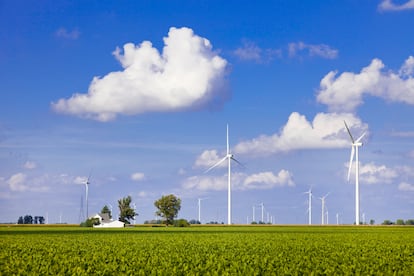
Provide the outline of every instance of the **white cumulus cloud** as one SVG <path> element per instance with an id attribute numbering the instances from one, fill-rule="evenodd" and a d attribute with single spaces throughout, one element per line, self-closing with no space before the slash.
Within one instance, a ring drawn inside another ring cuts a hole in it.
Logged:
<path id="1" fill-rule="evenodd" d="M 384 71 L 384 65 L 382 61 L 378 59 L 373 59 L 370 65 L 362 69 L 359 73 L 345 72 L 338 76 L 336 71 L 332 71 L 325 75 L 321 81 L 317 97 L 318 102 L 328 105 L 330 111 L 349 112 L 354 111 L 357 107 L 363 103 L 363 96 L 367 95 L 379 97 L 388 101 L 395 102 L 401 102 L 412 105 L 414 104 L 414 57 L 410 56 L 403 64 L 398 72 L 388 71 Z"/>
<path id="2" fill-rule="evenodd" d="M 247 154 L 259 156 L 263 156 L 295 150 L 306 149 L 315 149 L 342 148 L 350 145 L 350 141 L 343 122 L 345 120 L 354 133 L 361 133 L 367 130 L 368 126 L 352 114 L 348 113 L 318 113 L 315 117 L 312 122 L 309 122 L 304 115 L 294 112 L 290 116 L 286 124 L 279 133 L 271 135 L 263 135 L 248 141 L 241 142 L 235 146 L 234 151 L 240 154 Z"/>
<path id="3" fill-rule="evenodd" d="M 289 171 L 285 170 L 281 170 L 276 176 L 273 172 L 263 172 L 247 176 L 243 183 L 243 187 L 246 189 L 270 189 L 274 187 L 289 186 L 295 186 L 292 175 Z"/>
<path id="4" fill-rule="evenodd" d="M 234 173 L 231 175 L 232 179 L 231 180 L 232 190 L 255 190 L 271 189 L 277 187 L 289 186 L 290 187 L 295 186 L 292 174 L 286 170 L 282 170 L 276 174 L 272 172 L 262 172 L 250 175 L 243 173 Z M 227 190 L 228 186 L 228 182 L 227 175 L 219 176 L 206 176 L 193 176 L 188 178 L 183 182 L 182 187 L 185 189 L 194 189 L 204 191 L 210 191 L 208 190 L 216 191 Z"/>
<path id="5" fill-rule="evenodd" d="M 41 178 L 28 179 L 27 175 L 23 173 L 17 173 L 13 175 L 5 182 L 8 184 L 10 190 L 16 192 L 27 192 L 25 191 L 33 192 L 44 192 L 49 190 L 49 188 L 43 184 L 45 179 L 47 178 L 47 176 L 39 177 Z"/>
<path id="6" fill-rule="evenodd" d="M 113 119 L 119 114 L 128 115 L 139 114 L 147 112 L 164 112 L 186 110 L 194 110 L 204 108 L 216 108 L 221 106 L 228 97 L 226 86 L 227 61 L 216 54 L 212 49 L 211 43 L 205 38 L 198 36 L 189 28 L 177 28 L 171 27 L 168 36 L 164 38 L 165 45 L 161 54 L 149 41 L 145 41 L 138 45 L 130 43 L 125 44 L 122 52 L 118 47 L 113 54 L 123 67 L 123 71 L 112 72 L 103 77 L 95 77 L 92 81 L 86 94 L 77 93 L 68 99 L 60 99 L 52 104 L 52 108 L 57 112 L 69 114 L 105 121 Z"/>
<path id="7" fill-rule="evenodd" d="M 214 165 L 221 160 L 224 156 L 219 157 L 217 150 L 205 150 L 198 156 L 195 162 L 194 167 L 197 167 L 208 168 Z M 219 165 L 222 166 L 226 166 L 227 162 L 223 162 Z"/>
<path id="8" fill-rule="evenodd" d="M 134 173 L 131 176 L 131 180 L 136 181 L 141 181 L 145 179 L 145 177 L 144 173 L 138 172 Z"/>
<path id="9" fill-rule="evenodd" d="M 384 0 L 378 5 L 379 10 L 384 11 L 399 11 L 411 9 L 414 9 L 414 0 L 409 0 L 404 3 L 397 4 L 395 3 L 391 0 Z"/>
<path id="10" fill-rule="evenodd" d="M 361 183 L 368 184 L 375 184 L 379 183 L 381 184 L 385 183 L 387 184 L 391 183 L 398 178 L 400 174 L 398 169 L 388 167 L 384 165 L 378 165 L 372 162 L 365 164 L 360 163 L 359 172 L 359 179 Z M 353 162 L 351 170 L 351 174 L 352 178 L 350 178 L 350 183 L 354 183 L 353 179 L 355 178 L 355 162 Z M 349 164 L 345 165 L 348 169 Z"/>

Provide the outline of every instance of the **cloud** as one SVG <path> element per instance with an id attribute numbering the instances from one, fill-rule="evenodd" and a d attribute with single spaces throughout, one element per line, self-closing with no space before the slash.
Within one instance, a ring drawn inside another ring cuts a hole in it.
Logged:
<path id="1" fill-rule="evenodd" d="M 196 35 L 188 28 L 173 28 L 169 30 L 168 36 L 164 38 L 165 45 L 161 54 L 152 45 L 150 41 L 145 41 L 138 45 L 130 43 L 125 44 L 123 48 L 123 54 L 118 47 L 113 54 L 123 67 L 123 71 L 112 72 L 101 78 L 95 77 L 89 87 L 87 94 L 74 94 L 70 99 L 60 99 L 52 104 L 52 108 L 57 112 L 95 119 L 101 121 L 108 121 L 116 118 L 118 114 L 129 115 L 141 114 L 148 112 L 167 112 L 221 107 L 224 101 L 228 99 L 226 84 L 227 61 L 213 52 L 211 43 L 206 39 Z"/>
<path id="2" fill-rule="evenodd" d="M 247 189 L 270 189 L 278 186 L 282 187 L 283 186 L 296 186 L 293 180 L 292 175 L 289 171 L 285 170 L 281 170 L 276 176 L 273 172 L 263 172 L 256 174 L 251 175 L 246 178 L 243 183 L 243 187 Z"/>
<path id="3" fill-rule="evenodd" d="M 402 102 L 410 105 L 414 104 L 414 57 L 410 56 L 401 67 L 398 73 L 383 70 L 384 65 L 380 59 L 373 59 L 371 64 L 361 70 L 360 73 L 345 72 L 338 76 L 336 71 L 332 71 L 325 75 L 321 81 L 317 97 L 317 101 L 327 105 L 331 111 L 350 112 L 354 111 L 357 107 L 363 103 L 363 95 L 375 96 L 393 102 Z"/>
<path id="4" fill-rule="evenodd" d="M 71 30 L 73 31 L 68 31 L 67 29 L 62 27 L 63 28 L 59 28 L 55 33 L 56 37 L 62 38 L 70 40 L 75 40 L 79 38 L 80 34 L 80 33 L 77 29 Z"/>
<path id="5" fill-rule="evenodd" d="M 73 179 L 73 183 L 76 184 L 84 184 L 86 183 L 88 178 L 84 176 L 77 176 Z"/>
<path id="6" fill-rule="evenodd" d="M 241 60 L 246 61 L 253 61 L 257 63 L 264 63 L 269 62 L 275 58 L 275 57 L 280 58 L 282 57 L 282 50 L 278 49 L 263 49 L 258 46 L 253 42 L 245 40 L 242 46 L 236 49 L 233 53 L 236 56 Z"/>
<path id="7" fill-rule="evenodd" d="M 194 167 L 208 168 L 214 165 L 220 161 L 224 156 L 219 157 L 217 150 L 205 150 L 198 156 L 195 162 Z M 224 162 L 219 165 L 219 166 L 223 167 L 227 165 L 226 164 L 228 163 Z"/>
<path id="8" fill-rule="evenodd" d="M 38 166 L 37 165 L 35 162 L 31 161 L 27 161 L 26 163 L 25 161 L 24 168 L 29 169 L 34 169 Z"/>
<path id="9" fill-rule="evenodd" d="M 338 54 L 338 50 L 334 49 L 329 46 L 325 44 L 306 44 L 302 42 L 297 42 L 295 43 L 289 43 L 288 46 L 288 51 L 289 57 L 294 57 L 300 55 L 300 53 L 305 52 L 311 57 L 319 57 L 327 59 L 333 59 L 337 58 Z"/>
<path id="10" fill-rule="evenodd" d="M 360 121 L 360 119 L 349 113 L 318 113 L 313 120 L 313 122 L 309 122 L 304 115 L 294 112 L 290 116 L 286 124 L 281 131 L 270 136 L 266 135 L 262 135 L 249 141 L 245 141 L 241 142 L 234 147 L 234 152 L 240 154 L 246 154 L 258 156 L 263 156 L 295 150 L 306 149 L 317 149 L 340 148 L 346 147 L 350 145 L 350 141 L 343 122 L 345 120 L 354 133 L 361 133 L 367 130 L 368 126 Z"/>
<path id="11" fill-rule="evenodd" d="M 379 4 L 378 9 L 381 11 L 399 11 L 411 9 L 414 9 L 414 0 L 409 0 L 402 4 L 394 4 L 392 0 L 384 0 Z"/>
<path id="12" fill-rule="evenodd" d="M 282 170 L 275 174 L 272 172 L 262 172 L 250 175 L 243 173 L 232 173 L 232 190 L 260 190 L 271 189 L 277 187 L 282 187 L 286 186 L 291 187 L 295 185 L 292 174 L 286 170 Z M 204 191 L 211 191 L 209 190 L 218 191 L 227 190 L 228 184 L 227 175 L 222 176 L 193 176 L 188 178 L 183 182 L 182 187 L 185 189 L 194 189 Z"/>
<path id="13" fill-rule="evenodd" d="M 16 192 L 44 192 L 49 190 L 49 188 L 48 187 L 43 185 L 41 179 L 34 179 L 29 182 L 27 178 L 27 175 L 23 173 L 17 173 L 13 175 L 5 182 L 7 183 L 10 190 Z"/>
<path id="14" fill-rule="evenodd" d="M 145 179 L 145 177 L 144 173 L 136 172 L 137 173 L 133 173 L 131 176 L 131 180 L 136 181 L 141 181 Z"/>
<path id="15" fill-rule="evenodd" d="M 414 192 L 414 186 L 413 184 L 405 183 L 407 182 L 403 182 L 398 185 L 398 190 L 406 192 L 406 191 L 410 192 Z"/>
<path id="16" fill-rule="evenodd" d="M 375 163 L 371 162 L 371 163 L 360 165 L 359 172 L 360 176 L 359 177 L 361 183 L 372 184 L 382 183 L 386 183 L 388 184 L 393 182 L 399 175 L 396 169 L 391 168 L 387 167 L 384 165 L 376 165 Z M 353 167 L 355 167 L 355 163 L 353 163 Z M 355 172 L 355 168 L 351 171 Z"/>

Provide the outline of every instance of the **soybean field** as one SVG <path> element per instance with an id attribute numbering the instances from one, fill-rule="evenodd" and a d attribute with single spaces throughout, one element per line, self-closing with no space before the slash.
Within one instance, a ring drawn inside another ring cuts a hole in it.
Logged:
<path id="1" fill-rule="evenodd" d="M 135 227 L 119 229 L 100 229 L 73 227 L 11 227 L 0 227 L 0 275 L 196 275 L 386 275 L 412 275 L 414 268 L 414 227 L 348 226 L 194 226 L 184 228 L 166 227 Z"/>

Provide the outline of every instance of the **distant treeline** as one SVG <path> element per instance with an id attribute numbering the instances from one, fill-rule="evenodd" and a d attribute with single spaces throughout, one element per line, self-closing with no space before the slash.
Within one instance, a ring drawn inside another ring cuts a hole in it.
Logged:
<path id="1" fill-rule="evenodd" d="M 403 219 L 398 219 L 394 222 L 390 220 L 384 220 L 382 224 L 383 225 L 414 225 L 414 219 L 409 219 L 404 221 Z"/>
<path id="2" fill-rule="evenodd" d="M 26 215 L 24 216 L 20 216 L 18 219 L 17 224 L 44 224 L 45 222 L 45 218 L 42 216 L 34 216 L 34 217 L 30 215 Z"/>

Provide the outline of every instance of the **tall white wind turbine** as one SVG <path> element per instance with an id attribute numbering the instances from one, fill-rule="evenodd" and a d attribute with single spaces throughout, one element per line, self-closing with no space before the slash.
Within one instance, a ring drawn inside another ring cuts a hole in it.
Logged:
<path id="1" fill-rule="evenodd" d="M 90 173 L 85 183 L 84 182 L 85 186 L 85 192 L 86 194 L 85 193 L 86 203 L 86 219 L 89 219 L 88 206 L 88 191 L 90 182 L 91 172 Z"/>
<path id="2" fill-rule="evenodd" d="M 330 194 L 328 193 L 324 196 L 319 198 L 322 202 L 322 212 L 321 221 L 322 219 L 321 224 L 324 225 L 325 223 L 325 201 L 326 197 Z"/>
<path id="3" fill-rule="evenodd" d="M 243 166 L 240 162 L 235 159 L 233 154 L 230 153 L 229 142 L 229 129 L 227 124 L 227 136 L 226 134 L 227 142 L 227 147 L 226 156 L 225 156 L 219 161 L 211 167 L 205 171 L 205 173 L 209 172 L 209 171 L 218 166 L 223 162 L 227 160 L 228 162 L 228 220 L 227 224 L 230 225 L 231 223 L 231 174 L 231 162 L 232 160 L 239 164 Z"/>
<path id="4" fill-rule="evenodd" d="M 305 192 L 306 195 L 307 193 L 309 197 L 308 200 L 308 224 L 311 225 L 312 223 L 312 190 L 310 187 L 309 191 Z"/>
<path id="5" fill-rule="evenodd" d="M 360 221 L 359 215 L 360 211 L 359 210 L 359 203 L 360 205 L 359 198 L 359 159 L 358 148 L 362 146 L 363 145 L 361 141 L 361 139 L 365 136 L 365 132 L 356 140 L 355 141 L 353 137 L 348 126 L 344 120 L 344 123 L 347 130 L 351 140 L 351 153 L 349 165 L 348 176 L 348 181 L 350 180 L 350 176 L 352 164 L 354 156 L 355 154 L 355 221 L 356 225 L 359 225 L 359 219 Z"/>
<path id="6" fill-rule="evenodd" d="M 198 198 L 198 221 L 201 225 L 201 201 L 207 199 L 205 198 Z"/>

